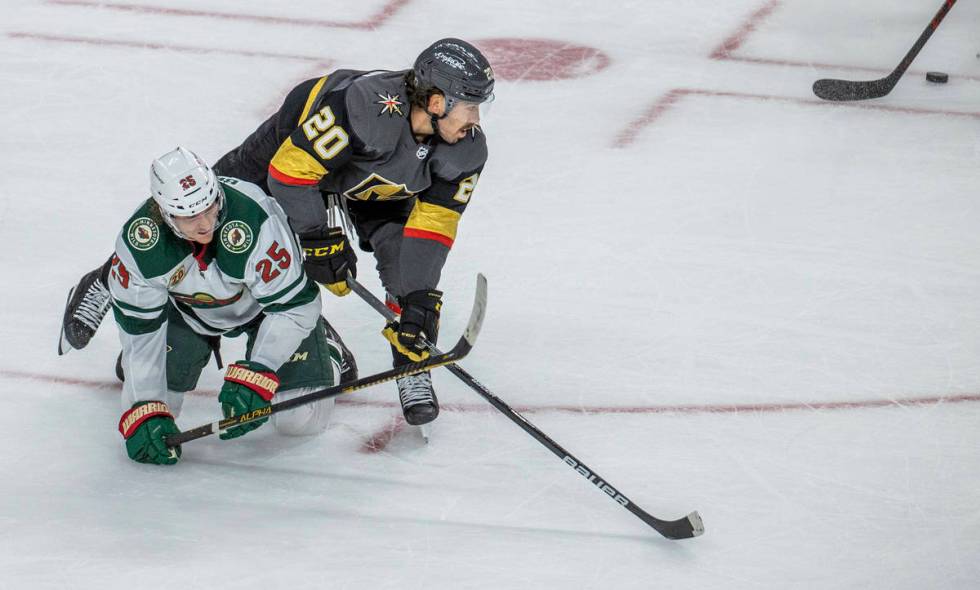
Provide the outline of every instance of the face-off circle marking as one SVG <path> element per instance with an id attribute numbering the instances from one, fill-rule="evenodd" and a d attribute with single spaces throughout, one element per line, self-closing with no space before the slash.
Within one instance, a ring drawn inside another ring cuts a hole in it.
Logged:
<path id="1" fill-rule="evenodd" d="M 484 53 L 491 64 L 495 78 L 518 81 L 545 81 L 585 77 L 603 71 L 612 61 L 604 52 L 595 48 L 568 42 L 544 39 L 514 38 L 492 38 L 474 41 L 475 45 Z"/>

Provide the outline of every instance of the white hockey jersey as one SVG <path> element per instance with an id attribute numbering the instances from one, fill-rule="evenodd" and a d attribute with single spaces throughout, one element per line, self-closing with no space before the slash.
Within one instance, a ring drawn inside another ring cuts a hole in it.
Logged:
<path id="1" fill-rule="evenodd" d="M 251 359 L 277 371 L 315 327 L 322 306 L 318 288 L 304 273 L 302 251 L 279 205 L 254 184 L 227 177 L 218 177 L 226 196 L 224 220 L 215 232 L 212 242 L 204 249 L 178 237 L 154 210 L 152 198 L 147 200 L 126 223 L 118 237 L 109 280 L 114 316 L 120 329 L 125 374 L 124 399 L 139 401 L 161 399 L 167 389 L 166 370 L 167 305 L 173 306 L 193 330 L 203 335 L 219 335 L 240 327 L 265 313 L 252 348 Z"/>

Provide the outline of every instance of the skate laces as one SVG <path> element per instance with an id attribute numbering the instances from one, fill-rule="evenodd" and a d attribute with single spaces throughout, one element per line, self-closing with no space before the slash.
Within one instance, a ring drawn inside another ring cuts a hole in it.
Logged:
<path id="1" fill-rule="evenodd" d="M 405 408 L 424 403 L 433 403 L 433 393 L 430 373 L 424 372 L 399 378 L 397 382 L 401 404 Z"/>
<path id="2" fill-rule="evenodd" d="M 102 320 L 108 311 L 111 303 L 109 291 L 100 281 L 96 280 L 87 288 L 78 306 L 74 312 L 73 317 L 94 331 L 98 328 Z"/>

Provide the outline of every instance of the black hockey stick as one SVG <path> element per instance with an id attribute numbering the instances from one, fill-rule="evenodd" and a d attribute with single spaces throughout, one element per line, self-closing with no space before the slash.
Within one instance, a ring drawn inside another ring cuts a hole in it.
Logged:
<path id="1" fill-rule="evenodd" d="M 166 438 L 166 444 L 172 447 L 240 425 L 300 406 L 324 399 L 349 393 L 375 385 L 449 364 L 466 356 L 474 345 L 480 331 L 486 310 L 487 290 L 487 283 L 483 274 L 478 274 L 476 292 L 470 318 L 465 330 L 455 346 L 448 352 L 434 354 L 423 361 L 402 366 L 344 384 L 330 387 L 295 398 L 273 404 L 269 407 L 239 416 L 225 419 L 175 434 Z"/>
<path id="2" fill-rule="evenodd" d="M 862 100 L 882 97 L 889 94 L 957 0 L 945 0 L 942 6 L 908 53 L 891 74 L 884 78 L 870 81 L 852 81 L 837 79 L 820 79 L 813 83 L 813 93 L 821 99 L 833 101 L 841 101 Z"/>
<path id="3" fill-rule="evenodd" d="M 454 363 L 447 366 L 448 370 L 490 403 L 494 407 L 558 457 L 566 464 L 648 525 L 668 539 L 682 539 L 700 536 L 704 531 L 702 519 L 696 510 L 683 518 L 672 521 L 666 521 L 654 517 L 635 504 L 600 476 L 592 469 L 566 450 L 495 395 L 459 366 Z M 347 281 L 350 288 L 377 311 L 389 320 L 396 320 L 396 314 L 362 285 L 349 276 Z M 437 356 L 441 353 L 430 343 L 429 350 Z"/>

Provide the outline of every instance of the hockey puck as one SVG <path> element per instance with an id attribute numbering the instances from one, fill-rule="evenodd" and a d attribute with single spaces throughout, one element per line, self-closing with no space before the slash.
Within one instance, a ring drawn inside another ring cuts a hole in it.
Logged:
<path id="1" fill-rule="evenodd" d="M 933 83 L 947 83 L 949 78 L 948 74 L 943 72 L 931 71 L 926 73 L 926 80 Z"/>

